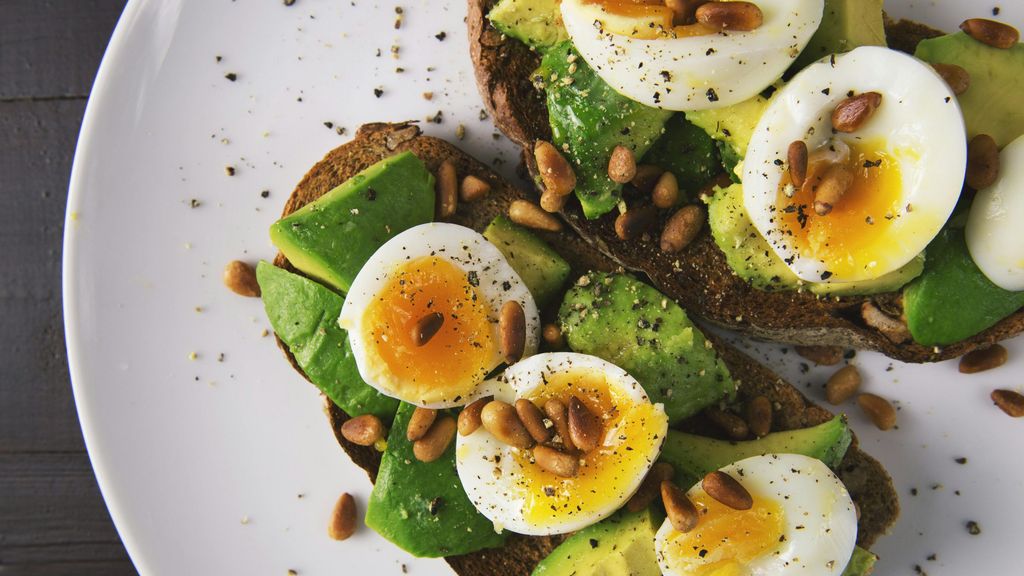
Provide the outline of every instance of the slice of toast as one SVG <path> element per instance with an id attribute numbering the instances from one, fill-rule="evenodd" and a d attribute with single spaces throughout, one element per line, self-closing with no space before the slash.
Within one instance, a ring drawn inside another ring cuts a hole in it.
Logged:
<path id="1" fill-rule="evenodd" d="M 803 345 L 828 345 L 880 351 L 890 357 L 907 362 L 928 362 L 953 358 L 1010 337 L 1024 330 L 1024 309 L 974 337 L 942 348 L 917 345 L 905 336 L 875 328 L 864 319 L 863 306 L 868 305 L 891 317 L 902 316 L 902 298 L 899 292 L 863 297 L 819 297 L 807 292 L 757 290 L 734 274 L 705 226 L 703 232 L 684 251 L 670 256 L 660 252 L 658 234 L 664 224 L 663 219 L 649 237 L 624 242 L 614 233 L 615 212 L 596 220 L 585 220 L 577 202 L 569 202 L 562 215 L 580 235 L 626 270 L 644 273 L 654 285 L 693 314 L 709 322 L 760 338 Z M 523 160 L 535 181 L 538 173 L 531 153 L 535 141 L 552 138 L 544 95 L 531 84 L 530 76 L 540 63 L 539 55 L 517 40 L 506 37 L 491 26 L 485 15 L 497 0 L 469 0 L 467 21 L 471 54 L 480 93 L 499 130 L 524 149 Z M 920 40 L 943 34 L 919 23 L 887 20 L 886 29 L 892 47 L 912 53 Z"/>
<path id="2" fill-rule="evenodd" d="M 445 159 L 455 163 L 460 178 L 471 174 L 488 182 L 493 187 L 486 197 L 472 204 L 461 204 L 451 221 L 480 231 L 498 214 L 506 213 L 511 201 L 527 197 L 526 193 L 504 181 L 484 165 L 443 140 L 421 135 L 419 128 L 411 123 L 397 124 L 371 124 L 361 127 L 352 141 L 331 151 L 305 175 L 285 205 L 283 215 L 287 215 L 319 197 L 377 161 L 402 151 L 412 151 L 434 172 Z M 740 399 L 766 395 L 775 405 L 773 430 L 785 430 L 813 426 L 831 418 L 832 414 L 807 400 L 794 387 L 754 361 L 720 341 L 715 340 L 716 349 L 740 384 Z M 855 441 L 838 471 L 860 509 L 858 544 L 867 548 L 892 525 L 899 511 L 899 504 L 891 479 L 881 465 L 858 448 Z M 515 536 L 503 547 L 446 559 L 461 576 L 524 576 L 561 541 L 561 537 L 536 537 Z M 556 233 L 538 233 L 570 263 L 576 276 L 590 270 L 613 271 L 619 266 L 570 231 Z M 380 463 L 380 455 L 374 449 L 351 444 L 340 433 L 341 424 L 350 417 L 329 400 L 325 400 L 327 413 L 337 440 L 354 461 L 374 479 Z M 707 435 L 717 435 L 716 431 L 696 419 L 690 424 Z M 278 253 L 274 265 L 296 272 L 284 256 Z M 282 342 L 277 341 L 296 371 L 302 372 Z M 543 312 L 549 322 L 556 311 L 552 308 Z"/>

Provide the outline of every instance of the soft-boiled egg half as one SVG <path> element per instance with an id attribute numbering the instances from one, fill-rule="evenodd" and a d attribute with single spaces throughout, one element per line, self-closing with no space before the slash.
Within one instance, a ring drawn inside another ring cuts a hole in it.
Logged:
<path id="1" fill-rule="evenodd" d="M 561 4 L 562 19 L 575 47 L 601 78 L 621 94 L 644 105 L 672 110 L 700 110 L 729 106 L 753 97 L 777 80 L 799 55 L 819 26 L 823 12 L 823 0 L 758 0 L 757 5 L 763 14 L 763 25 L 751 31 L 720 31 L 697 24 L 673 26 L 673 11 L 666 6 L 623 0 L 563 0 Z"/>
<path id="2" fill-rule="evenodd" d="M 500 311 L 505 302 L 516 301 L 523 307 L 526 323 L 525 355 L 536 353 L 539 337 L 539 317 L 537 307 L 525 284 L 494 245 L 472 229 L 448 223 L 427 223 L 398 234 L 378 249 L 358 273 L 347 295 L 338 322 L 348 333 L 353 355 L 362 378 L 381 393 L 421 406 L 439 408 L 465 404 L 485 392 L 481 387 L 487 376 L 504 361 L 500 351 L 498 328 Z M 425 343 L 415 333 L 427 317 L 438 319 L 429 330 L 436 330 Z"/>
<path id="3" fill-rule="evenodd" d="M 567 406 L 574 395 L 603 423 L 603 436 L 597 448 L 579 456 L 578 473 L 573 477 L 561 477 L 543 469 L 533 460 L 532 451 L 520 449 L 501 442 L 482 427 L 467 436 L 458 436 L 456 454 L 457 471 L 465 491 L 476 508 L 499 527 L 527 535 L 547 535 L 571 532 L 602 520 L 620 508 L 637 489 L 658 456 L 667 432 L 668 422 L 661 404 L 652 404 L 640 384 L 621 368 L 593 356 L 571 353 L 544 353 L 524 360 L 506 369 L 503 378 L 505 386 L 494 398 L 510 403 L 522 398 L 541 406 L 550 399 L 559 399 Z"/>
<path id="4" fill-rule="evenodd" d="M 709 496 L 699 482 L 686 493 L 698 511 L 699 520 L 694 530 L 679 533 L 667 519 L 656 534 L 655 551 L 664 576 L 829 576 L 842 574 L 854 550 L 857 532 L 857 519 L 854 505 L 846 488 L 830 469 L 817 459 L 795 454 L 769 454 L 745 459 L 720 469 L 740 483 L 753 497 L 753 507 L 747 510 L 735 510 Z"/>
<path id="5" fill-rule="evenodd" d="M 744 205 L 752 221 L 777 254 L 803 281 L 839 283 L 874 279 L 898 269 L 922 252 L 948 219 L 960 195 L 966 167 L 966 137 L 963 117 L 952 90 L 931 67 L 908 55 L 885 48 L 863 46 L 843 55 L 829 57 L 807 67 L 773 97 L 752 137 L 743 168 Z M 789 145 L 802 140 L 810 151 L 806 182 L 812 185 L 833 164 L 844 164 L 852 175 L 847 191 L 828 214 L 820 217 L 814 210 L 815 186 L 793 187 L 787 166 Z M 834 133 L 831 114 L 843 100 L 870 92 L 881 93 L 881 105 L 861 127 L 850 133 Z"/>
<path id="6" fill-rule="evenodd" d="M 966 229 L 966 242 L 972 258 L 984 274 L 997 286 L 1010 291 L 1024 291 L 1024 233 L 1020 230 L 1024 219 L 1024 135 L 1005 146 L 1000 155 L 1000 172 L 995 184 L 979 192 L 973 201 Z"/>

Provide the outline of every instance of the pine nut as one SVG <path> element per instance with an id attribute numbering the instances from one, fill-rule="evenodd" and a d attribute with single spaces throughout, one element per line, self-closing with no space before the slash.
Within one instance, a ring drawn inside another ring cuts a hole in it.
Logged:
<path id="1" fill-rule="evenodd" d="M 700 232 L 706 219 L 703 207 L 695 203 L 681 208 L 670 217 L 663 230 L 660 241 L 660 249 L 667 254 L 676 254 L 691 244 Z"/>
<path id="2" fill-rule="evenodd" d="M 565 346 L 565 340 L 558 325 L 552 323 L 544 325 L 542 332 L 542 337 L 549 348 L 553 350 L 562 350 Z"/>
<path id="3" fill-rule="evenodd" d="M 995 405 L 1008 415 L 1015 418 L 1024 417 L 1024 395 L 1010 390 L 996 390 L 991 393 L 991 398 Z"/>
<path id="4" fill-rule="evenodd" d="M 444 454 L 455 435 L 457 426 L 455 419 L 450 416 L 443 416 L 434 423 L 423 437 L 413 443 L 413 453 L 417 460 L 427 463 L 435 461 Z"/>
<path id="5" fill-rule="evenodd" d="M 348 441 L 361 446 L 371 446 L 384 436 L 384 426 L 377 416 L 370 414 L 367 414 L 351 418 L 343 423 L 341 427 L 342 436 Z"/>
<path id="6" fill-rule="evenodd" d="M 542 181 L 544 190 L 558 196 L 566 196 L 574 190 L 577 182 L 575 173 L 569 163 L 554 145 L 539 139 L 534 145 L 534 156 Z"/>
<path id="7" fill-rule="evenodd" d="M 870 302 L 863 302 L 861 309 L 861 314 L 865 324 L 877 330 L 894 343 L 899 344 L 910 340 L 911 336 L 909 329 L 905 323 L 901 320 L 893 318 L 884 313 L 876 306 Z"/>
<path id="8" fill-rule="evenodd" d="M 794 349 L 800 356 L 818 365 L 825 366 L 830 366 L 835 365 L 843 360 L 843 349 L 837 346 L 795 346 Z"/>
<path id="9" fill-rule="evenodd" d="M 674 469 L 671 465 L 664 462 L 656 462 L 651 467 L 638 489 L 626 504 L 626 507 L 629 512 L 637 512 L 646 508 L 660 495 L 662 482 L 671 480 L 674 476 Z"/>
<path id="10" fill-rule="evenodd" d="M 569 403 L 568 414 L 568 424 L 569 434 L 575 447 L 586 453 L 598 447 L 602 439 L 603 426 L 599 419 L 587 407 L 578 397 L 572 396 Z"/>
<path id="11" fill-rule="evenodd" d="M 931 65 L 943 79 L 954 93 L 958 96 L 966 92 L 970 86 L 970 75 L 968 71 L 960 66 L 952 64 L 936 63 Z"/>
<path id="12" fill-rule="evenodd" d="M 437 203 L 437 216 L 438 220 L 443 220 L 451 217 L 456 212 L 458 199 L 458 183 L 456 167 L 451 160 L 445 160 L 438 168 L 436 185 Z"/>
<path id="13" fill-rule="evenodd" d="M 850 133 L 859 129 L 870 119 L 882 102 L 882 95 L 877 92 L 867 92 L 846 99 L 838 104 L 832 114 L 832 127 L 839 132 Z"/>
<path id="14" fill-rule="evenodd" d="M 472 175 L 467 175 L 462 181 L 460 188 L 460 199 L 465 202 L 474 202 L 486 196 L 491 191 L 491 185 L 484 180 Z"/>
<path id="15" fill-rule="evenodd" d="M 485 405 L 492 401 L 494 397 L 488 396 L 477 400 L 464 407 L 459 414 L 457 423 L 459 435 L 467 436 L 479 429 L 482 424 L 481 419 L 481 413 Z"/>
<path id="16" fill-rule="evenodd" d="M 748 402 L 745 408 L 747 425 L 750 431 L 758 438 L 765 436 L 771 432 L 772 422 L 773 417 L 772 412 L 772 403 L 766 396 L 757 396 Z"/>
<path id="17" fill-rule="evenodd" d="M 862 381 L 859 372 L 856 367 L 852 365 L 848 365 L 835 372 L 828 380 L 826 384 L 826 400 L 833 405 L 839 405 L 845 402 L 854 396 L 859 389 Z"/>
<path id="18" fill-rule="evenodd" d="M 800 188 L 803 184 L 807 176 L 808 154 L 808 149 L 805 142 L 799 140 L 791 143 L 788 148 L 787 154 L 789 175 L 793 186 Z"/>
<path id="19" fill-rule="evenodd" d="M 518 301 L 510 300 L 503 305 L 500 311 L 499 322 L 500 348 L 501 354 L 507 364 L 512 364 L 521 359 L 525 351 L 526 337 L 526 322 L 525 313 L 522 306 Z"/>
<path id="20" fill-rule="evenodd" d="M 534 448 L 533 454 L 536 464 L 546 471 L 563 478 L 570 478 L 575 477 L 578 473 L 578 467 L 579 463 L 576 457 L 560 451 L 554 448 L 542 445 L 539 445 Z"/>
<path id="21" fill-rule="evenodd" d="M 965 180 L 968 186 L 976 190 L 981 190 L 989 187 L 995 183 L 998 178 L 1000 167 L 1000 159 L 998 146 L 992 136 L 981 134 L 974 137 L 968 145 L 968 160 Z"/>
<path id="22" fill-rule="evenodd" d="M 632 150 L 622 145 L 617 145 L 613 150 L 611 154 L 607 170 L 608 176 L 612 181 L 618 184 L 625 184 L 631 182 L 636 175 L 637 171 L 636 159 Z"/>
<path id="23" fill-rule="evenodd" d="M 413 344 L 418 347 L 424 346 L 434 337 L 444 324 L 444 317 L 442 313 L 434 312 L 424 316 L 414 324 L 411 334 L 411 339 Z"/>
<path id="24" fill-rule="evenodd" d="M 749 492 L 733 477 L 723 471 L 713 471 L 704 477 L 701 486 L 708 495 L 717 501 L 731 508 L 738 510 L 748 510 L 752 508 L 753 500 Z"/>
<path id="25" fill-rule="evenodd" d="M 348 493 L 343 493 L 336 502 L 328 525 L 328 536 L 332 539 L 338 541 L 346 540 L 354 534 L 356 527 L 356 506 L 354 498 Z"/>
<path id="26" fill-rule="evenodd" d="M 670 208 L 674 206 L 678 203 L 680 195 L 680 191 L 677 178 L 674 173 L 666 170 L 659 178 L 652 192 L 651 198 L 653 203 L 657 208 L 664 209 Z"/>
<path id="27" fill-rule="evenodd" d="M 428 408 L 416 407 L 411 416 L 407 426 L 406 435 L 408 441 L 413 442 L 422 438 L 429 430 L 434 423 L 437 416 L 437 410 Z"/>
<path id="28" fill-rule="evenodd" d="M 617 236 L 623 240 L 632 240 L 640 236 L 651 228 L 657 222 L 657 210 L 651 205 L 645 205 L 639 207 L 631 208 L 619 215 L 616 219 L 614 227 Z"/>
<path id="29" fill-rule="evenodd" d="M 514 407 L 507 403 L 498 400 L 494 400 L 485 405 L 481 414 L 481 419 L 483 427 L 501 442 L 523 449 L 529 449 L 534 445 L 534 441 L 520 420 Z"/>
<path id="30" fill-rule="evenodd" d="M 749 435 L 749 428 L 746 422 L 738 416 L 729 412 L 713 407 L 704 410 L 704 414 L 716 425 L 720 428 L 733 440 L 741 440 L 746 439 Z"/>
<path id="31" fill-rule="evenodd" d="M 552 432 L 544 425 L 544 417 L 541 411 L 532 401 L 525 399 L 517 399 L 514 405 L 517 414 L 532 438 L 538 443 L 545 443 L 551 440 Z"/>
<path id="32" fill-rule="evenodd" d="M 572 441 L 568 423 L 567 408 L 559 399 L 548 399 L 544 405 L 544 411 L 549 420 L 551 420 L 554 425 L 555 430 L 564 447 L 570 450 L 575 450 L 576 448 Z"/>
<path id="33" fill-rule="evenodd" d="M 690 501 L 685 492 L 667 480 L 660 483 L 660 492 L 667 516 L 673 527 L 678 532 L 687 533 L 696 528 L 699 522 L 699 514 L 694 504 Z"/>
<path id="34" fill-rule="evenodd" d="M 870 418 L 877 428 L 884 431 L 891 429 L 895 426 L 897 417 L 896 411 L 892 404 L 887 400 L 879 396 L 868 393 L 864 393 L 859 396 L 857 402 L 865 414 Z"/>
<path id="35" fill-rule="evenodd" d="M 760 27 L 763 23 L 763 14 L 759 7 L 751 2 L 739 1 L 731 1 L 729 2 L 710 2 L 702 5 L 696 9 L 696 18 L 697 22 L 706 26 L 720 30 L 751 31 Z"/>
<path id="36" fill-rule="evenodd" d="M 1010 49 L 1018 43 L 1020 36 L 1019 32 L 1013 27 L 1003 23 L 986 19 L 975 18 L 966 20 L 960 25 L 960 29 L 979 42 L 1000 49 Z"/>
<path id="37" fill-rule="evenodd" d="M 546 212 L 551 213 L 557 213 L 563 209 L 569 198 L 569 196 L 559 196 L 549 192 L 545 192 L 541 194 L 539 203 L 540 207 Z"/>
<path id="38" fill-rule="evenodd" d="M 563 228 L 560 220 L 547 212 L 537 205 L 524 200 L 515 200 L 510 205 L 508 214 L 510 219 L 515 223 L 529 228 L 543 230 L 553 232 L 558 232 Z"/>
<path id="39" fill-rule="evenodd" d="M 660 178 L 666 171 L 655 165 L 645 164 L 637 165 L 637 172 L 631 183 L 631 185 L 644 194 L 652 192 L 654 187 Z"/>
<path id="40" fill-rule="evenodd" d="M 959 372 L 966 374 L 972 374 L 996 368 L 1006 363 L 1008 359 L 1008 353 L 1007 349 L 999 344 L 995 344 L 989 347 L 974 350 L 966 354 L 960 359 L 959 366 Z"/>
<path id="41" fill-rule="evenodd" d="M 846 192 L 853 181 L 853 173 L 843 164 L 834 164 L 829 166 L 813 187 L 815 191 L 814 210 L 820 216 L 828 215 Z"/>
<path id="42" fill-rule="evenodd" d="M 223 273 L 223 282 L 227 288 L 236 294 L 247 297 L 261 297 L 261 290 L 257 280 L 254 268 L 250 265 L 244 262 L 236 260 L 227 264 Z"/>

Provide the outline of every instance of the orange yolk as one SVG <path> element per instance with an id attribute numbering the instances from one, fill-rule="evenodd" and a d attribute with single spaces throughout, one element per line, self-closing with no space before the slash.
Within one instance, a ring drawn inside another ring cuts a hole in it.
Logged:
<path id="1" fill-rule="evenodd" d="M 615 34 L 628 36 L 639 39 L 678 38 L 715 34 L 716 30 L 699 24 L 674 25 L 674 12 L 661 1 L 655 0 L 585 0 L 585 4 L 598 4 L 604 9 L 607 17 L 600 21 L 605 31 Z"/>
<path id="2" fill-rule="evenodd" d="M 751 509 L 742 511 L 733 509 L 713 499 L 701 490 L 692 499 L 700 515 L 699 525 L 689 533 L 672 532 L 668 541 L 673 562 L 688 569 L 686 573 L 695 576 L 726 576 L 746 574 L 745 566 L 755 559 L 770 553 L 783 542 L 784 514 L 780 505 L 774 501 L 754 494 L 754 504 Z"/>
<path id="3" fill-rule="evenodd" d="M 429 255 L 406 262 L 396 269 L 385 286 L 364 312 L 363 323 L 370 328 L 367 349 L 373 361 L 378 360 L 387 366 L 385 381 L 399 397 L 420 399 L 425 402 L 455 401 L 468 395 L 496 364 L 495 328 L 489 317 L 486 303 L 465 272 L 447 260 Z M 444 321 L 439 331 L 424 345 L 418 347 L 413 341 L 413 332 L 418 321 L 433 312 L 442 313 Z"/>
<path id="4" fill-rule="evenodd" d="M 648 459 L 656 456 L 651 446 L 661 446 L 667 417 L 649 402 L 639 403 L 614 388 L 610 388 L 604 375 L 600 372 L 581 371 L 548 376 L 547 384 L 537 392 L 544 395 L 528 398 L 539 406 L 551 398 L 557 398 L 567 405 L 571 396 L 576 395 L 592 413 L 602 418 L 606 440 L 601 446 L 582 456 L 578 476 L 571 478 L 562 478 L 544 470 L 530 461 L 529 452 L 519 451 L 514 454 L 524 473 L 515 480 L 525 492 L 524 519 L 540 524 L 573 517 L 622 500 L 631 494 L 638 474 L 642 477 L 651 463 Z"/>
<path id="5" fill-rule="evenodd" d="M 854 176 L 850 187 L 827 216 L 819 216 L 814 210 L 814 192 L 811 183 L 829 167 L 826 161 L 810 162 L 805 185 L 790 197 L 784 192 L 791 183 L 788 171 L 783 175 L 776 201 L 776 215 L 781 221 L 781 231 L 795 243 L 795 249 L 802 255 L 822 261 L 827 271 L 846 276 L 862 270 L 871 263 L 865 261 L 864 254 L 886 254 L 887 234 L 905 210 L 901 205 L 902 191 L 902 178 L 898 161 L 880 150 L 884 147 L 879 145 L 852 144 L 848 167 Z"/>

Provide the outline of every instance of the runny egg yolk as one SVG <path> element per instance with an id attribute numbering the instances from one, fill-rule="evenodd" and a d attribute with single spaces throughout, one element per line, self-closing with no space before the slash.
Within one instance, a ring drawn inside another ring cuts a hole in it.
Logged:
<path id="1" fill-rule="evenodd" d="M 602 444 L 580 458 L 579 472 L 574 478 L 563 478 L 542 469 L 530 460 L 529 452 L 518 451 L 515 456 L 523 472 L 515 479 L 524 496 L 523 519 L 539 525 L 590 513 L 611 503 L 620 502 L 631 495 L 638 473 L 642 475 L 651 465 L 649 458 L 655 458 L 658 452 L 650 448 L 662 445 L 665 415 L 648 402 L 638 402 L 609 385 L 603 372 L 581 371 L 549 375 L 544 386 L 538 390 L 538 396 L 528 398 L 540 407 L 551 398 L 560 399 L 567 407 L 573 394 L 593 413 L 601 418 L 605 435 Z"/>
<path id="2" fill-rule="evenodd" d="M 638 39 L 677 38 L 708 35 L 715 33 L 714 29 L 696 23 L 674 24 L 675 13 L 661 1 L 641 0 L 584 0 L 584 4 L 597 4 L 604 10 L 599 20 L 603 31 Z"/>
<path id="3" fill-rule="evenodd" d="M 469 275 L 446 259 L 434 256 L 426 256 L 402 263 L 365 311 L 363 321 L 370 328 L 368 353 L 385 364 L 390 372 L 388 385 L 399 397 L 420 399 L 425 402 L 452 400 L 467 396 L 495 365 L 496 349 L 495 327 L 489 318 L 487 305 Z M 421 319 L 431 313 L 441 313 L 444 319 L 441 329 L 425 344 L 418 346 L 413 341 L 414 328 Z"/>
<path id="4" fill-rule="evenodd" d="M 852 183 L 829 214 L 820 217 L 814 210 L 815 191 L 813 185 L 829 166 L 829 160 L 812 160 L 808 166 L 804 187 L 792 190 L 792 182 L 788 170 L 782 177 L 775 207 L 777 217 L 782 221 L 782 232 L 795 243 L 795 249 L 801 254 L 821 261 L 829 273 L 822 280 L 833 274 L 850 275 L 873 265 L 865 255 L 886 254 L 887 234 L 891 228 L 898 225 L 899 215 L 913 208 L 901 206 L 902 190 L 902 177 L 898 160 L 886 153 L 881 142 L 859 142 L 851 145 L 847 166 L 853 175 Z M 791 190 L 792 197 L 787 196 L 787 190 Z"/>
<path id="5" fill-rule="evenodd" d="M 774 500 L 753 494 L 753 507 L 748 510 L 735 510 L 715 500 L 701 490 L 691 498 L 700 515 L 700 521 L 695 529 L 687 533 L 673 531 L 669 538 L 669 549 L 665 552 L 686 576 L 741 576 L 748 573 L 745 567 L 752 561 L 769 553 L 780 546 L 784 539 L 784 513 L 782 507 Z"/>

